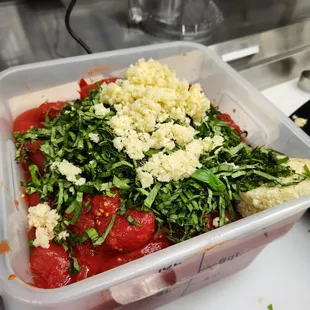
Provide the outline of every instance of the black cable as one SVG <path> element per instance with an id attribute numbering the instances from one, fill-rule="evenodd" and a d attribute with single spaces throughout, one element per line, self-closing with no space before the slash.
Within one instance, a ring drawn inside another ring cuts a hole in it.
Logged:
<path id="1" fill-rule="evenodd" d="M 92 52 L 90 48 L 78 37 L 72 29 L 70 25 L 70 17 L 73 9 L 76 3 L 76 0 L 71 0 L 71 1 L 67 9 L 65 17 L 65 25 L 70 35 L 75 39 L 77 43 L 81 45 L 85 51 L 89 54 L 92 54 Z"/>

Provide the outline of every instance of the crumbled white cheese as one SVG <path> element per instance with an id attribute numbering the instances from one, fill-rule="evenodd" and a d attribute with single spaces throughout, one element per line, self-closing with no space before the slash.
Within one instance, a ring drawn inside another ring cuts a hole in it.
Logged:
<path id="1" fill-rule="evenodd" d="M 129 130 L 126 135 L 125 135 L 121 138 L 115 138 L 113 142 L 115 147 L 119 150 L 125 148 L 127 153 L 130 158 L 134 159 L 139 160 L 144 158 L 144 152 L 148 151 L 150 147 L 149 146 L 148 142 L 144 140 L 149 140 L 149 135 L 147 134 L 139 134 L 134 130 Z"/>
<path id="2" fill-rule="evenodd" d="M 151 149 L 157 149 L 162 151 L 151 156 L 143 166 L 137 169 L 137 174 L 143 188 L 151 186 L 155 180 L 166 182 L 173 180 L 181 180 L 190 176 L 197 168 L 202 167 L 199 161 L 200 155 L 204 152 L 209 152 L 218 146 L 223 144 L 224 139 L 219 136 L 203 139 L 195 139 L 196 130 L 191 126 L 191 121 L 198 125 L 207 117 L 206 113 L 210 107 L 210 102 L 202 90 L 200 84 L 194 84 L 190 87 L 187 81 L 178 79 L 175 72 L 153 60 L 146 61 L 142 59 L 135 65 L 131 65 L 126 72 L 125 79 L 118 79 L 115 83 L 103 84 L 100 98 L 101 104 L 110 105 L 116 110 L 116 114 L 111 118 L 109 123 L 117 137 L 113 141 L 114 147 L 119 151 L 124 150 L 132 160 L 140 160 L 145 157 L 145 153 Z M 184 148 L 168 155 L 165 150 L 173 150 L 177 145 Z"/>
<path id="3" fill-rule="evenodd" d="M 212 138 L 208 137 L 207 137 L 203 139 L 196 139 L 191 142 L 192 143 L 187 144 L 186 149 L 188 151 L 199 156 L 204 152 L 209 152 L 216 148 L 217 147 L 222 145 L 224 141 L 223 137 L 217 135 Z"/>
<path id="4" fill-rule="evenodd" d="M 58 234 L 57 238 L 60 240 L 66 240 L 66 238 L 70 236 L 68 232 L 65 230 L 64 230 Z"/>
<path id="5" fill-rule="evenodd" d="M 190 143 L 186 145 L 186 151 L 187 151 L 193 154 L 198 157 L 203 153 L 204 145 L 201 139 L 195 139 Z"/>
<path id="6" fill-rule="evenodd" d="M 42 227 L 37 227 L 39 228 L 36 228 L 35 238 L 32 245 L 36 247 L 49 248 L 49 241 L 53 239 L 54 235 L 55 234 L 50 234 L 48 230 L 47 229 Z"/>
<path id="7" fill-rule="evenodd" d="M 209 152 L 213 150 L 215 148 L 222 145 L 224 141 L 224 138 L 220 136 L 216 135 L 213 138 L 207 137 L 202 140 L 203 144 L 203 148 L 205 152 Z"/>
<path id="8" fill-rule="evenodd" d="M 54 229 L 57 225 L 60 218 L 60 215 L 53 208 L 53 210 L 45 203 L 40 203 L 35 206 L 31 206 L 28 210 L 28 221 L 29 229 L 35 226 L 36 230 L 36 237 L 33 243 L 34 246 L 40 246 L 44 248 L 49 248 L 49 241 L 53 239 L 55 235 L 54 233 Z"/>
<path id="9" fill-rule="evenodd" d="M 219 224 L 220 220 L 219 217 L 215 217 L 212 222 L 213 227 L 217 228 L 218 226 L 219 228 Z"/>
<path id="10" fill-rule="evenodd" d="M 193 174 L 196 169 L 201 167 L 198 157 L 194 154 L 190 152 L 182 150 L 178 150 L 170 155 L 165 154 L 162 152 L 155 154 L 141 167 L 137 168 L 138 176 L 142 177 L 141 183 L 146 184 L 150 184 L 150 177 L 146 183 L 144 180 L 145 175 L 141 172 L 146 172 L 150 174 L 159 181 L 164 182 L 169 182 L 172 180 L 176 181 L 184 179 L 189 177 Z"/>
<path id="11" fill-rule="evenodd" d="M 72 185 L 70 188 L 69 186 L 69 191 L 71 194 L 75 194 L 75 189 Z"/>
<path id="12" fill-rule="evenodd" d="M 94 143 L 99 143 L 100 140 L 99 135 L 100 134 L 94 133 L 89 133 L 89 135 L 88 135 L 91 141 L 96 142 Z"/>
<path id="13" fill-rule="evenodd" d="M 142 169 L 140 169 L 137 174 L 138 178 L 140 181 L 143 188 L 146 188 L 152 185 L 154 181 L 152 174 L 148 172 L 142 171 Z"/>
<path id="14" fill-rule="evenodd" d="M 98 116 L 106 116 L 110 111 L 110 109 L 109 108 L 105 108 L 103 104 L 102 103 L 98 103 L 93 106 L 95 113 Z"/>
<path id="15" fill-rule="evenodd" d="M 170 150 L 174 148 L 176 144 L 183 146 L 187 144 L 193 140 L 196 132 L 193 127 L 188 127 L 177 124 L 173 124 L 172 122 L 168 122 L 170 123 L 158 124 L 156 126 L 156 131 L 152 133 L 151 137 L 149 141 L 149 148 L 159 149 L 164 148 Z"/>
<path id="16" fill-rule="evenodd" d="M 307 124 L 308 120 L 304 118 L 296 117 L 298 116 L 294 115 L 293 118 L 294 121 L 297 126 L 301 128 L 303 127 Z"/>
<path id="17" fill-rule="evenodd" d="M 171 71 L 166 65 L 162 65 L 156 61 L 152 59 L 145 61 L 144 59 L 140 59 L 136 65 L 130 65 L 126 73 L 126 79 L 134 84 L 141 85 L 155 86 L 164 87 L 168 87 L 174 85 L 178 82 L 175 71 Z"/>
<path id="18" fill-rule="evenodd" d="M 75 183 L 76 185 L 81 186 L 85 184 L 86 183 L 86 179 L 82 177 L 78 179 Z"/>
<path id="19" fill-rule="evenodd" d="M 39 204 L 35 206 L 31 206 L 28 210 L 28 218 L 29 226 L 30 228 L 35 227 L 41 227 L 46 226 L 49 230 L 53 230 L 54 228 L 57 224 L 60 217 L 57 213 L 56 210 L 52 210 L 48 204 L 44 203 L 39 203 Z"/>
<path id="20" fill-rule="evenodd" d="M 67 180 L 71 182 L 77 182 L 77 180 L 76 176 L 80 174 L 82 172 L 80 168 L 76 166 L 64 159 L 59 164 L 58 162 L 56 166 L 57 167 L 59 172 L 66 177 Z M 52 163 L 55 164 L 56 164 L 56 163 Z"/>
<path id="21" fill-rule="evenodd" d="M 199 84 L 194 84 L 190 88 L 188 82 L 179 80 L 176 76 L 175 72 L 153 60 L 146 61 L 142 59 L 135 65 L 128 68 L 124 80 L 119 79 L 115 83 L 105 84 L 102 85 L 101 99 L 102 105 L 105 104 L 113 105 L 116 111 L 116 115 L 111 118 L 110 125 L 118 137 L 114 139 L 114 145 L 119 151 L 124 149 L 131 158 L 137 160 L 143 158 L 145 152 L 152 148 L 161 149 L 163 148 L 171 150 L 177 145 L 184 146 L 192 141 L 196 132 L 190 125 L 190 116 L 195 122 L 199 123 L 204 119 L 206 112 L 210 107 L 210 102 L 203 92 Z M 161 124 L 169 118 L 171 118 L 171 122 L 165 124 Z"/>
<path id="22" fill-rule="evenodd" d="M 212 138 L 208 137 L 204 139 L 193 139 L 190 143 L 186 144 L 185 150 L 179 150 L 169 155 L 165 154 L 162 152 L 155 154 L 141 167 L 137 169 L 137 175 L 143 188 L 148 187 L 153 184 L 155 178 L 156 180 L 163 182 L 168 182 L 172 180 L 181 180 L 188 177 L 195 172 L 196 169 L 202 167 L 199 161 L 200 155 L 204 152 L 209 152 L 218 146 L 223 145 L 224 139 L 219 136 L 215 136 Z M 170 139 L 173 134 L 171 131 Z"/>

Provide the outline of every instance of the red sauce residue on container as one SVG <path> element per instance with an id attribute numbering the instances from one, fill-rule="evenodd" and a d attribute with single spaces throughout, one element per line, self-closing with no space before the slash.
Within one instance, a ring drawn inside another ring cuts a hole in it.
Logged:
<path id="1" fill-rule="evenodd" d="M 8 276 L 8 280 L 13 280 L 17 277 L 16 276 L 15 274 L 11 274 Z"/>
<path id="2" fill-rule="evenodd" d="M 18 207 L 19 206 L 19 202 L 16 200 L 13 201 L 15 206 Z"/>
<path id="3" fill-rule="evenodd" d="M 11 249 L 9 245 L 9 242 L 6 240 L 2 240 L 4 241 L 0 242 L 0 254 L 7 254 Z"/>
<path id="4" fill-rule="evenodd" d="M 235 107 L 233 110 L 233 113 L 237 112 L 236 111 Z"/>
<path id="5" fill-rule="evenodd" d="M 209 246 L 203 249 L 204 252 L 206 252 L 214 248 L 222 245 L 231 241 L 232 240 L 227 240 L 229 241 L 225 241 L 217 243 L 211 246 Z"/>
<path id="6" fill-rule="evenodd" d="M 108 64 L 105 64 L 98 66 L 90 68 L 89 70 L 88 68 L 87 74 L 88 76 L 92 76 L 97 75 L 101 73 L 104 73 L 106 71 L 112 71 L 112 70 L 117 68 L 116 66 L 106 65 Z"/>

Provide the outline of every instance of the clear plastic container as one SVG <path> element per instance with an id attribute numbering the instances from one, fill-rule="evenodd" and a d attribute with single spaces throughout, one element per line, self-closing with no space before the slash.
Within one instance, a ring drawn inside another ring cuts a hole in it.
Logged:
<path id="1" fill-rule="evenodd" d="M 112 309 L 123 306 L 127 309 L 153 309 L 247 267 L 263 248 L 274 239 L 286 233 L 303 214 L 310 204 L 310 196 L 289 202 L 207 233 L 104 273 L 66 287 L 52 290 L 42 290 L 28 284 L 31 280 L 28 261 L 26 206 L 22 198 L 19 182 L 22 178 L 22 172 L 14 160 L 14 146 L 11 140 L 12 123 L 15 117 L 22 112 L 47 100 L 73 99 L 77 97 L 77 79 L 90 75 L 120 76 L 124 68 L 142 58 L 154 58 L 176 70 L 178 75 L 192 82 L 200 82 L 206 94 L 224 112 L 231 114 L 233 119 L 244 129 L 249 131 L 249 142 L 258 145 L 266 144 L 293 157 L 310 158 L 310 139 L 242 77 L 204 46 L 193 43 L 175 42 L 96 54 L 27 65 L 6 70 L 0 74 L 0 240 L 8 240 L 11 250 L 7 255 L 0 255 L 0 290 L 7 310 L 58 309 L 92 310 L 99 309 Z"/>

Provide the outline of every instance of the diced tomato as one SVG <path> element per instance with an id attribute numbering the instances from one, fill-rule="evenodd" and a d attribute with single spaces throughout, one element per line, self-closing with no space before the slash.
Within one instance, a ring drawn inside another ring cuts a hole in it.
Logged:
<path id="1" fill-rule="evenodd" d="M 83 236 L 86 230 L 86 229 L 95 227 L 95 217 L 90 213 L 86 213 L 88 214 L 81 214 L 74 225 L 72 225 L 72 232 L 76 235 L 81 237 L 82 236 Z"/>
<path id="2" fill-rule="evenodd" d="M 83 100 L 89 96 L 89 89 L 93 89 L 96 90 L 97 88 L 97 83 L 101 84 L 105 83 L 106 84 L 113 83 L 119 78 L 106 78 L 108 79 L 103 79 L 99 81 L 96 83 L 91 84 L 87 84 L 87 82 L 83 79 L 81 79 L 79 83 L 80 89 L 79 94 L 80 92 L 80 99 Z"/>
<path id="3" fill-rule="evenodd" d="M 70 260 L 68 254 L 62 246 L 50 242 L 50 247 L 47 249 L 40 247 L 35 248 L 32 252 L 30 258 L 30 265 L 34 278 L 34 282 L 37 287 L 44 288 L 56 288 L 61 287 L 65 285 L 70 281 L 69 270 Z"/>
<path id="4" fill-rule="evenodd" d="M 220 217 L 220 213 L 217 211 L 204 217 L 205 220 L 209 220 L 208 221 L 206 225 L 206 228 L 208 228 L 208 230 L 213 230 L 211 229 L 217 228 L 213 226 L 213 220 L 218 217 Z M 229 210 L 225 210 L 226 221 L 226 225 L 227 224 L 231 222 L 231 216 L 229 212 Z M 235 212 L 236 218 L 236 219 L 240 219 L 242 218 L 240 214 L 237 212 Z"/>
<path id="5" fill-rule="evenodd" d="M 91 206 L 91 202 L 92 196 L 89 194 L 85 194 L 83 198 L 81 211 L 80 216 L 83 215 L 88 214 L 90 215 L 91 213 L 87 211 L 90 210 Z M 65 214 L 65 217 L 70 220 L 71 220 L 74 215 L 74 211 L 68 214 Z M 86 217 L 87 220 L 90 217 Z M 95 218 L 91 216 L 89 216 L 92 218 Z"/>
<path id="6" fill-rule="evenodd" d="M 129 216 L 139 223 L 139 225 L 131 225 L 126 218 L 121 216 L 117 215 L 113 226 L 110 232 L 107 237 L 105 242 L 114 249 L 119 251 L 123 251 L 130 252 L 138 249 L 143 247 L 153 236 L 155 231 L 155 215 L 151 212 L 139 211 L 135 209 L 131 209 L 125 213 L 125 216 Z"/>
<path id="7" fill-rule="evenodd" d="M 87 211 L 91 209 L 91 202 L 92 196 L 90 194 L 86 194 L 86 196 L 85 194 L 83 198 L 82 205 L 81 214 L 86 214 L 89 212 Z"/>
<path id="8" fill-rule="evenodd" d="M 120 204 L 120 196 L 118 192 L 117 191 L 114 197 L 110 197 L 106 195 L 98 194 L 93 197 L 91 201 L 92 208 L 91 211 L 96 217 L 105 216 L 107 217 L 112 214 L 115 214 L 119 208 Z"/>
<path id="9" fill-rule="evenodd" d="M 220 114 L 216 116 L 218 117 L 217 118 L 226 122 L 228 126 L 232 127 L 233 129 L 236 133 L 236 134 L 240 135 L 241 134 L 241 130 L 239 126 L 231 119 L 230 115 L 226 114 Z"/>
<path id="10" fill-rule="evenodd" d="M 38 108 L 34 108 L 29 110 L 28 110 L 19 115 L 15 120 L 13 126 L 13 132 L 18 132 L 23 133 L 30 129 L 32 126 L 37 128 L 41 128 L 45 127 L 41 124 L 40 117 L 40 113 Z"/>
<path id="11" fill-rule="evenodd" d="M 102 271 L 110 270 L 111 269 L 129 262 L 145 256 L 154 253 L 167 247 L 173 244 L 168 240 L 163 232 L 158 233 L 160 234 L 155 234 L 151 240 L 143 247 L 129 253 L 120 253 L 113 255 L 109 257 L 105 257 L 102 267 Z"/>
<path id="12" fill-rule="evenodd" d="M 96 229 L 99 235 L 103 235 L 107 228 L 109 224 L 112 219 L 112 215 L 111 215 L 107 217 L 106 216 L 102 216 L 102 217 L 96 219 Z"/>
<path id="13" fill-rule="evenodd" d="M 32 143 L 30 142 L 26 142 L 21 151 L 20 156 L 20 162 L 25 172 L 29 172 L 29 165 L 33 164 L 37 165 L 41 174 L 45 173 L 44 172 L 44 165 L 45 157 L 40 149 L 40 144 L 41 146 L 42 141 L 38 140 Z"/>
<path id="14" fill-rule="evenodd" d="M 74 282 L 77 282 L 85 279 L 89 277 L 90 277 L 91 271 L 90 273 L 90 269 L 87 265 L 83 265 L 79 267 L 81 268 L 79 272 L 75 275 Z"/>
<path id="15" fill-rule="evenodd" d="M 34 193 L 32 194 L 26 194 L 26 197 L 29 207 L 31 206 L 35 206 L 40 203 L 40 195 L 38 193 Z"/>
<path id="16" fill-rule="evenodd" d="M 45 121 L 45 118 L 47 111 L 48 113 L 49 118 L 53 119 L 54 118 L 58 115 L 64 106 L 67 105 L 67 102 L 63 101 L 57 101 L 55 102 L 46 102 L 40 105 L 39 107 L 40 119 L 42 122 Z"/>
<path id="17" fill-rule="evenodd" d="M 24 171 L 25 181 L 27 182 L 31 181 L 31 175 L 27 167 L 27 170 Z"/>
<path id="18" fill-rule="evenodd" d="M 78 86 L 79 84 L 80 89 L 88 85 L 88 84 L 84 78 L 81 78 L 79 82 L 78 81 Z"/>
<path id="19" fill-rule="evenodd" d="M 207 222 L 205 226 L 208 230 L 212 230 L 213 226 L 213 221 L 214 217 L 210 215 L 208 215 L 204 217 L 204 220 L 208 221 Z"/>
<path id="20" fill-rule="evenodd" d="M 94 256 L 94 252 L 92 248 L 92 245 L 90 240 L 88 240 L 85 242 L 80 244 L 76 244 L 73 248 L 73 252 L 74 256 L 80 260 L 81 264 L 85 263 L 87 260 L 84 258 L 87 257 Z"/>
<path id="21" fill-rule="evenodd" d="M 102 244 L 98 246 L 94 246 L 93 248 L 95 252 L 95 253 L 110 256 L 117 254 L 118 254 L 118 251 L 114 250 L 108 245 L 106 243 L 102 243 Z"/>
<path id="22" fill-rule="evenodd" d="M 36 228 L 34 227 L 33 227 L 27 232 L 28 241 L 33 240 L 34 240 L 36 236 L 35 237 L 36 232 Z"/>
<path id="23" fill-rule="evenodd" d="M 40 144 L 41 146 L 42 141 L 38 140 L 30 144 L 30 153 L 29 155 L 31 163 L 32 164 L 36 165 L 39 169 L 41 174 L 45 173 L 44 172 L 44 165 L 45 157 L 40 149 Z"/>
<path id="24" fill-rule="evenodd" d="M 160 232 L 155 234 L 151 240 L 141 249 L 132 252 L 127 254 L 126 255 L 131 257 L 133 260 L 147 255 L 151 254 L 168 247 L 172 245 L 172 241 L 168 240 L 164 232 L 160 230 Z"/>

